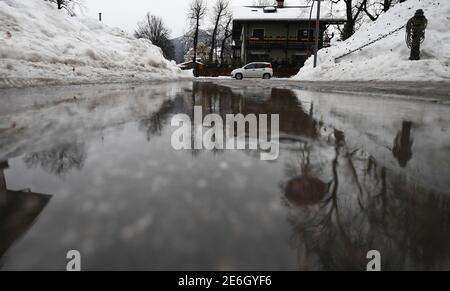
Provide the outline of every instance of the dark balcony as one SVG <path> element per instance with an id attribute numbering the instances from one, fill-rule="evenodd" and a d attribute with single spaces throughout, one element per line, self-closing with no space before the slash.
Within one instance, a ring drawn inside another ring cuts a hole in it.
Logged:
<path id="1" fill-rule="evenodd" d="M 289 49 L 310 50 L 313 48 L 315 44 L 313 40 L 300 40 L 296 38 L 249 38 L 246 42 L 247 48 L 250 49 Z M 322 41 L 320 44 L 320 47 L 328 46 Z"/>

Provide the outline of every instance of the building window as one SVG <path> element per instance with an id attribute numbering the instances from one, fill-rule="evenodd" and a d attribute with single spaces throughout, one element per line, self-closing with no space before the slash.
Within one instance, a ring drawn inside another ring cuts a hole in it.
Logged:
<path id="1" fill-rule="evenodd" d="M 298 32 L 298 40 L 301 41 L 312 41 L 314 39 L 315 35 L 314 29 L 309 29 L 311 30 L 305 29 L 300 29 Z"/>
<path id="2" fill-rule="evenodd" d="M 240 58 L 241 56 L 241 50 L 240 48 L 236 48 L 235 50 L 234 48 L 234 58 Z"/>
<path id="3" fill-rule="evenodd" d="M 264 39 L 265 35 L 265 29 L 261 29 L 259 28 L 257 29 L 253 29 L 253 33 L 252 36 L 253 38 Z"/>

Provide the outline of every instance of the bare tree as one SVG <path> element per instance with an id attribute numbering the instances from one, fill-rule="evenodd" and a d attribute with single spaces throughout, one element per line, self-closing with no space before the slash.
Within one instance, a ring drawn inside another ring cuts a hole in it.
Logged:
<path id="1" fill-rule="evenodd" d="M 67 4 L 71 1 L 69 0 L 51 0 L 49 1 L 57 4 L 57 8 L 60 10 L 64 8 L 65 7 L 67 7 Z"/>
<path id="2" fill-rule="evenodd" d="M 138 27 L 134 34 L 135 37 L 139 39 L 142 38 L 150 40 L 153 44 L 161 48 L 163 52 L 164 57 L 168 59 L 173 59 L 175 54 L 174 46 L 170 40 L 170 31 L 164 23 L 161 17 L 153 15 L 147 13 L 144 20 L 138 23 Z"/>
<path id="3" fill-rule="evenodd" d="M 344 3 L 345 7 L 347 21 L 342 30 L 340 29 L 342 36 L 344 40 L 352 36 L 358 28 L 358 24 L 360 24 L 362 19 L 366 16 L 373 21 L 377 20 L 382 13 L 386 12 L 397 3 L 401 3 L 407 0 L 331 0 L 332 4 Z M 313 0 L 308 0 L 309 5 Z"/>
<path id="4" fill-rule="evenodd" d="M 227 18 L 223 29 L 223 33 L 221 45 L 220 60 L 221 65 L 224 65 L 224 56 L 228 39 L 232 36 L 232 32 L 231 28 L 232 22 L 233 19 L 231 13 Z"/>
<path id="5" fill-rule="evenodd" d="M 332 2 L 336 4 L 343 1 L 345 5 L 346 17 L 346 22 L 343 29 L 342 33 L 342 37 L 344 40 L 349 38 L 355 33 L 357 21 L 361 19 L 362 13 L 367 6 L 368 0 L 332 0 Z"/>
<path id="6" fill-rule="evenodd" d="M 229 0 L 216 0 L 216 1 L 213 7 L 212 14 L 212 20 L 214 24 L 213 33 L 212 31 L 211 45 L 209 55 L 209 63 L 213 63 L 213 56 L 215 49 L 216 51 L 217 40 L 217 36 L 220 23 L 222 19 L 226 16 L 229 5 Z M 217 57 L 216 59 L 216 66 L 217 64 Z"/>
<path id="7" fill-rule="evenodd" d="M 393 4 L 394 0 L 383 0 L 383 2 L 381 4 L 383 8 L 384 13 L 385 12 L 389 10 Z"/>
<path id="8" fill-rule="evenodd" d="M 386 0 L 383 2 L 379 2 L 371 3 L 367 1 L 364 5 L 363 10 L 370 20 L 374 21 L 378 19 L 382 12 L 386 10 L 383 9 L 379 9 L 382 4 L 384 7 L 385 3 L 387 6 L 387 1 L 391 1 L 390 2 L 393 0 Z"/>
<path id="9" fill-rule="evenodd" d="M 79 7 L 83 7 L 84 5 L 83 0 L 44 0 L 56 4 L 58 9 L 60 10 L 63 9 L 67 10 L 69 14 L 73 16 L 76 15 L 76 8 Z"/>
<path id="10" fill-rule="evenodd" d="M 377 20 L 381 14 L 388 11 L 394 4 L 398 2 L 397 0 L 378 0 L 380 1 L 374 0 L 368 0 L 365 4 L 363 9 L 367 16 L 373 21 Z"/>
<path id="11" fill-rule="evenodd" d="M 193 27 L 193 46 L 194 52 L 193 56 L 194 70 L 194 75 L 198 78 L 197 59 L 197 48 L 199 31 L 201 23 L 205 16 L 207 11 L 207 4 L 205 0 L 192 0 L 190 5 L 188 14 L 188 18 L 190 22 Z"/>

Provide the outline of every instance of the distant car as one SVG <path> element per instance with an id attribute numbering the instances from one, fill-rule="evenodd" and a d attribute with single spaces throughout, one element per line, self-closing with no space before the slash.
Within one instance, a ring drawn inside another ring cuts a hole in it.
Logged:
<path id="1" fill-rule="evenodd" d="M 273 77 L 273 69 L 271 64 L 270 63 L 260 62 L 253 62 L 255 63 L 250 63 L 243 67 L 238 69 L 233 70 L 231 74 L 232 77 L 238 80 L 242 80 L 244 78 L 256 78 L 269 79 Z"/>

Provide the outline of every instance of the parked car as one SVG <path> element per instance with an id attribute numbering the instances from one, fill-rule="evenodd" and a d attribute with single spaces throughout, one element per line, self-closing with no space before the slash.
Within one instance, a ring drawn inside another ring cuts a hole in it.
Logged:
<path id="1" fill-rule="evenodd" d="M 270 63 L 258 62 L 253 62 L 255 63 L 250 63 L 243 67 L 238 69 L 233 70 L 231 74 L 232 77 L 238 80 L 240 80 L 244 78 L 257 78 L 268 79 L 272 78 L 273 74 L 273 69 L 271 64 Z"/>

